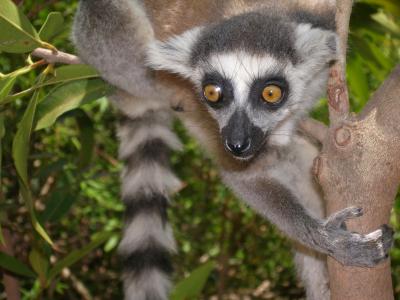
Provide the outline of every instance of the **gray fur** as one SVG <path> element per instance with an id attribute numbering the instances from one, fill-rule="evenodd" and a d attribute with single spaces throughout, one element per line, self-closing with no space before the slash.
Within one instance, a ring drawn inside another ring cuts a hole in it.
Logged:
<path id="1" fill-rule="evenodd" d="M 81 59 L 96 68 L 106 80 L 134 96 L 156 94 L 154 88 L 155 84 L 152 80 L 151 75 L 151 71 L 143 65 L 142 61 L 144 60 L 146 46 L 153 38 L 153 30 L 140 1 L 138 0 L 83 0 L 80 3 L 74 22 L 72 38 Z M 153 101 L 151 98 L 146 101 Z M 114 59 L 118 56 L 118 60 Z"/>
<path id="2" fill-rule="evenodd" d="M 335 31 L 336 29 L 335 19 L 332 16 L 328 11 L 321 14 L 314 14 L 309 11 L 301 9 L 296 10 L 290 11 L 289 15 L 289 19 L 294 20 L 298 23 L 306 23 L 311 24 L 316 28 L 320 28 L 326 30 Z"/>
<path id="3" fill-rule="evenodd" d="M 297 10 L 281 11 L 273 9 L 239 14 L 208 26 L 197 27 L 164 42 L 155 40 L 150 22 L 141 2 L 137 0 L 82 0 L 74 24 L 73 38 L 82 59 L 96 67 L 104 78 L 119 88 L 112 101 L 126 117 L 119 130 L 121 158 L 127 162 L 122 178 L 123 186 L 122 196 L 126 207 L 126 229 L 120 250 L 126 268 L 124 278 L 125 300 L 167 299 L 169 287 L 168 274 L 170 270 L 168 255 L 174 251 L 174 243 L 170 228 L 166 222 L 169 194 L 180 185 L 169 169 L 166 156 L 170 148 L 178 148 L 179 144 L 170 129 L 171 111 L 167 109 L 173 95 L 172 90 L 156 81 L 149 67 L 178 74 L 191 80 L 200 93 L 205 75 L 216 71 L 221 77 L 229 78 L 233 89 L 231 101 L 221 110 L 204 103 L 209 114 L 219 126 L 220 133 L 227 126 L 238 128 L 233 117 L 238 109 L 246 114 L 240 121 L 261 129 L 264 135 L 263 140 L 245 161 L 231 159 L 229 164 L 224 163 L 224 156 L 216 156 L 224 182 L 244 201 L 256 211 L 274 224 L 285 234 L 302 245 L 297 247 L 296 261 L 307 291 L 308 299 L 329 299 L 329 289 L 324 254 L 332 256 L 343 264 L 372 267 L 386 258 L 392 239 L 392 231 L 385 227 L 366 235 L 345 231 L 343 224 L 348 218 L 359 216 L 359 209 L 347 209 L 325 219 L 323 201 L 309 171 L 318 149 L 296 133 L 297 121 L 307 113 L 325 89 L 329 63 L 336 58 L 337 43 L 332 12 L 321 14 Z M 263 109 L 257 98 L 250 97 L 255 80 L 262 78 L 270 79 L 278 74 L 285 79 L 288 85 L 286 105 L 274 111 Z M 178 114 L 194 135 L 211 153 L 216 155 L 215 149 L 222 147 L 223 139 L 217 139 L 184 109 Z M 147 147 L 161 144 L 153 151 Z M 132 229 L 133 224 L 143 224 L 138 228 Z M 132 144 L 132 139 L 140 145 Z"/>
<path id="4" fill-rule="evenodd" d="M 81 59 L 97 68 L 105 79 L 120 89 L 110 98 L 122 115 L 118 130 L 120 142 L 120 158 L 125 161 L 125 167 L 121 175 L 122 185 L 122 199 L 126 207 L 125 218 L 125 229 L 119 248 L 119 253 L 122 260 L 125 300 L 167 300 L 170 287 L 169 275 L 172 269 L 168 258 L 175 250 L 175 243 L 171 229 L 167 221 L 167 208 L 169 204 L 169 195 L 179 189 L 181 184 L 169 168 L 169 149 L 180 149 L 180 142 L 170 128 L 172 119 L 168 101 L 160 97 L 161 94 L 167 97 L 168 93 L 165 89 L 160 94 L 151 72 L 143 63 L 148 43 L 153 37 L 153 31 L 140 1 L 132 0 L 82 0 L 74 22 L 73 39 Z"/>
<path id="5" fill-rule="evenodd" d="M 302 169 L 301 165 L 305 166 L 305 155 L 299 147 L 303 147 L 304 142 L 298 142 L 296 137 L 289 148 L 283 150 L 270 150 L 270 154 L 258 156 L 252 164 L 263 165 L 269 162 L 269 168 L 255 175 L 253 167 L 241 172 L 223 172 L 225 179 L 235 192 L 255 210 L 272 222 L 289 237 L 311 248 L 332 256 L 343 264 L 356 266 L 371 267 L 384 260 L 388 253 L 392 232 L 387 227 L 383 227 L 368 236 L 343 230 L 343 224 L 348 218 L 360 216 L 358 209 L 348 209 L 329 217 L 326 221 L 319 218 L 317 214 L 311 210 L 304 204 L 301 195 L 313 188 L 307 177 L 303 178 L 299 175 L 307 171 Z M 294 174 L 283 181 L 277 170 L 286 170 L 288 163 L 290 169 L 303 172 Z"/>
<path id="6" fill-rule="evenodd" d="M 266 52 L 280 60 L 288 59 L 294 63 L 297 61 L 297 57 L 296 50 L 294 46 L 294 34 L 289 22 L 278 15 L 268 13 L 253 12 L 245 14 L 239 15 L 223 21 L 203 30 L 192 50 L 190 61 L 194 67 L 200 61 L 206 61 L 211 54 L 216 53 L 226 53 L 231 51 L 240 49 L 253 54 L 258 54 Z"/>

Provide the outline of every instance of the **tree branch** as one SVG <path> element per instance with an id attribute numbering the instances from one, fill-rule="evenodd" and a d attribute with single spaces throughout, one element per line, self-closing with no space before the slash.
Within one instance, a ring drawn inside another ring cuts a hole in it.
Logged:
<path id="1" fill-rule="evenodd" d="M 306 118 L 308 119 L 301 120 L 300 124 L 299 122 L 300 127 L 304 132 L 306 134 L 315 139 L 322 144 L 326 138 L 326 137 L 328 133 L 328 127 L 324 124 L 323 123 L 311 118 Z"/>
<path id="2" fill-rule="evenodd" d="M 48 63 L 52 63 L 77 64 L 82 64 L 82 62 L 79 57 L 78 57 L 74 55 L 59 51 L 55 52 L 54 52 L 48 49 L 41 48 L 37 48 L 30 54 L 33 56 L 42 58 Z"/>
<path id="3" fill-rule="evenodd" d="M 365 106 L 360 114 L 360 118 L 364 118 L 370 114 L 374 109 L 377 109 L 377 122 L 381 125 L 388 121 L 391 123 L 387 129 L 397 130 L 396 131 L 398 135 L 400 130 L 399 131 L 400 122 L 398 121 L 398 117 L 400 114 L 400 106 L 398 102 L 399 97 L 400 93 L 400 63 L 394 69 L 389 76 L 376 92 L 374 93 L 372 97 Z"/>
<path id="4" fill-rule="evenodd" d="M 324 142 L 322 151 L 316 162 L 314 169 L 327 201 L 327 211 L 328 215 L 350 206 L 358 206 L 364 208 L 364 216 L 347 222 L 348 230 L 364 233 L 370 232 L 389 222 L 390 212 L 397 192 L 400 179 L 400 104 L 399 100 L 400 90 L 400 66 L 397 67 L 370 100 L 360 115 L 349 114 L 349 104 L 347 88 L 345 77 L 345 60 L 349 19 L 351 11 L 352 0 L 338 0 L 337 16 L 336 20 L 341 43 L 341 55 L 339 60 L 331 69 L 328 87 L 328 98 L 330 117 L 330 126 L 327 137 Z M 393 294 L 391 278 L 390 260 L 374 268 L 360 268 L 343 266 L 332 258 L 328 258 L 331 293 L 331 300 L 351 299 L 356 300 L 370 299 L 393 300 Z"/>
<path id="5" fill-rule="evenodd" d="M 339 37 L 339 46 L 338 53 L 339 51 L 338 61 L 331 67 L 327 93 L 328 94 L 329 114 L 331 124 L 334 125 L 347 117 L 349 113 L 349 102 L 348 91 L 346 83 L 346 77 L 345 73 L 346 67 L 346 54 L 348 35 L 349 22 L 352 9 L 352 0 L 337 0 L 336 24 L 337 28 L 337 33 Z"/>

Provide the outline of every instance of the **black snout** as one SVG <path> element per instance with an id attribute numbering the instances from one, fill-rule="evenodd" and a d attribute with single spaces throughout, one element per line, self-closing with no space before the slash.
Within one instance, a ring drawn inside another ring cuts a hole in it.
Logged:
<path id="1" fill-rule="evenodd" d="M 227 125 L 223 128 L 221 132 L 223 140 L 226 150 L 236 157 L 241 158 L 249 158 L 253 156 L 258 150 L 262 144 L 263 140 L 263 134 L 261 129 L 257 127 L 252 123 L 247 115 L 245 111 L 236 111 L 229 120 Z"/>
<path id="2" fill-rule="evenodd" d="M 250 149 L 251 144 L 251 140 L 248 138 L 244 139 L 246 140 L 238 141 L 226 141 L 226 145 L 227 149 L 235 155 L 239 156 L 241 155 Z"/>

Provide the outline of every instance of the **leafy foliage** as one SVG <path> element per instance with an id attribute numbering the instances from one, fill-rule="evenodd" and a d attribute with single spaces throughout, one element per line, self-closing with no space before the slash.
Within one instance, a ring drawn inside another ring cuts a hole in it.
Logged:
<path id="1" fill-rule="evenodd" d="M 0 11 L 0 164 L 0 245 L 12 242 L 13 256 L 0 251 L 0 268 L 17 276 L 22 286 L 22 299 L 121 299 L 120 268 L 115 251 L 120 238 L 123 207 L 119 199 L 119 173 L 122 165 L 117 160 L 117 144 L 115 134 L 116 113 L 105 98 L 112 90 L 93 69 L 86 65 L 52 66 L 41 60 L 34 61 L 28 54 L 38 46 L 74 53 L 68 39 L 72 16 L 76 8 L 76 1 L 25 0 L 18 6 L 10 0 L 1 0 Z M 172 299 L 216 298 L 283 299 L 299 299 L 305 294 L 296 279 L 288 241 L 271 226 L 237 201 L 221 183 L 211 160 L 204 156 L 200 148 L 177 123 L 175 127 L 185 146 L 181 153 L 175 153 L 172 159 L 173 166 L 187 186 L 177 194 L 169 212 L 178 243 L 179 253 L 175 258 L 177 284 L 172 294 Z M 397 0 L 390 1 L 360 0 L 355 3 L 351 25 L 347 73 L 353 110 L 359 111 L 400 58 L 400 7 Z M 398 233 L 395 237 L 395 247 L 392 252 L 392 267 L 396 298 L 400 300 L 400 199 L 397 199 L 391 222 Z M 326 101 L 322 100 L 312 115 L 323 121 L 328 122 Z M 12 234 L 12 241 L 5 240 L 2 233 L 5 229 Z M 0 299 L 4 299 L 4 290 L 0 285 Z"/>

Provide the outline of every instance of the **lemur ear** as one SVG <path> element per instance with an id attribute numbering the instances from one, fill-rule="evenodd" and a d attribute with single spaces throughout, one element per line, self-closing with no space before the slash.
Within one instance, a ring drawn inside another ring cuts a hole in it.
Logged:
<path id="1" fill-rule="evenodd" d="M 325 65 L 337 59 L 338 47 L 338 38 L 337 34 L 333 31 L 314 27 L 310 24 L 305 23 L 301 23 L 296 25 L 295 33 L 296 39 L 295 46 L 300 56 L 300 59 L 304 62 L 309 62 L 313 61 L 313 64 L 320 65 Z"/>
<path id="2" fill-rule="evenodd" d="M 147 65 L 153 69 L 158 70 L 165 70 L 174 73 L 176 73 L 184 77 L 189 78 L 193 73 L 190 63 L 190 58 L 192 49 L 198 38 L 202 30 L 202 27 L 196 27 L 196 28 L 189 30 L 178 36 L 173 37 L 164 42 L 158 41 L 154 41 L 149 45 L 147 53 Z"/>

